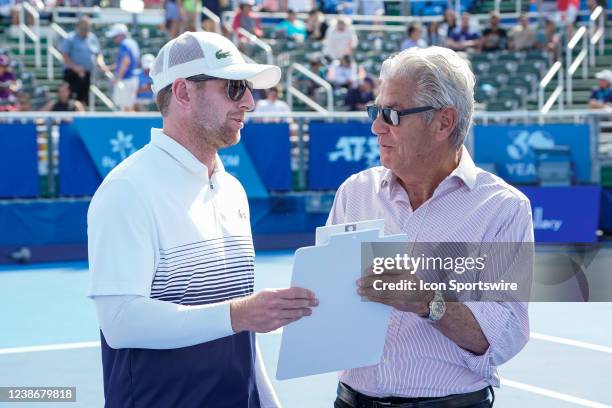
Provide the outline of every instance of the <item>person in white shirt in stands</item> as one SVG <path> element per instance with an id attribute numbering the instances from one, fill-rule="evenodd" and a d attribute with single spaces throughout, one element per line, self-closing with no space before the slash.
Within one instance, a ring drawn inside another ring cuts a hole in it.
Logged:
<path id="1" fill-rule="evenodd" d="M 278 99 L 278 87 L 271 87 L 266 92 L 266 98 L 258 101 L 255 108 L 255 112 L 262 113 L 286 113 L 291 112 L 291 110 L 287 103 L 283 101 Z"/>
<path id="2" fill-rule="evenodd" d="M 114 24 L 106 33 L 107 38 L 112 38 L 116 45 L 119 47 L 114 66 L 113 91 L 113 102 L 121 109 L 125 111 L 130 111 L 134 110 L 138 88 L 137 68 L 140 64 L 140 49 L 135 40 L 130 37 L 128 29 L 125 24 Z"/>
<path id="3" fill-rule="evenodd" d="M 348 19 L 343 17 L 336 19 L 335 23 L 327 30 L 323 46 L 323 52 L 326 57 L 332 60 L 336 60 L 348 55 L 352 55 L 354 50 L 358 44 L 358 38 Z"/>

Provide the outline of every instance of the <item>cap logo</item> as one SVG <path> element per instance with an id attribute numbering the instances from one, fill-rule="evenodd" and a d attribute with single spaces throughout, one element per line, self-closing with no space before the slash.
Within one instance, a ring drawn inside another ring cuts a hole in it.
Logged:
<path id="1" fill-rule="evenodd" d="M 223 59 L 229 57 L 231 53 L 230 51 L 224 51 L 220 49 L 215 54 L 216 58 L 219 59 Z"/>

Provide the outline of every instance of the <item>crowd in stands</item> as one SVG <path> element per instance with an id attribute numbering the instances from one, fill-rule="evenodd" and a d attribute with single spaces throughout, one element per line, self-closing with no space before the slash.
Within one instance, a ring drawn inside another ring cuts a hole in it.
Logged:
<path id="1" fill-rule="evenodd" d="M 288 0 L 233 0 L 237 3 L 231 27 L 223 32 L 234 40 L 243 52 L 249 53 L 247 44 L 251 41 L 245 31 L 259 38 L 265 37 L 259 12 L 287 12 L 287 17 L 275 24 L 271 32 L 274 39 L 297 42 L 321 42 L 321 52 L 309 57 L 308 67 L 316 74 L 330 82 L 334 88 L 342 91 L 346 109 L 361 110 L 376 97 L 377 85 L 376 72 L 369 72 L 355 59 L 359 41 L 349 14 L 385 15 L 385 2 L 381 0 L 361 0 L 359 10 L 353 9 L 353 3 L 340 0 Z M 122 111 L 155 109 L 149 73 L 155 57 L 150 54 L 141 56 L 140 47 L 125 24 L 114 24 L 106 32 L 106 36 L 112 39 L 117 48 L 114 62 L 108 65 L 104 60 L 99 40 L 91 30 L 91 20 L 86 16 L 81 16 L 73 31 L 58 45 L 64 59 L 63 81 L 58 90 L 57 100 L 49 100 L 42 110 L 85 110 L 89 102 L 89 91 L 93 71 L 97 70 L 112 79 L 112 101 Z M 558 11 L 557 18 L 545 19 L 539 22 L 522 13 L 514 25 L 502 25 L 501 16 L 492 11 L 484 28 L 468 11 L 456 16 L 454 9 L 446 8 L 438 21 L 432 21 L 425 24 L 414 22 L 406 27 L 405 36 L 398 51 L 414 47 L 441 46 L 472 54 L 497 52 L 506 50 L 523 52 L 537 50 L 547 53 L 552 61 L 560 56 L 562 44 L 573 34 L 579 3 L 575 0 L 557 0 Z M 168 38 L 174 38 L 183 32 L 197 29 L 202 5 L 217 13 L 232 6 L 225 0 L 146 0 L 146 7 L 159 7 L 165 11 L 165 23 L 163 27 Z M 22 110 L 30 101 L 20 98 L 18 79 L 11 72 L 10 56 L 0 54 L 0 110 Z M 599 86 L 593 93 L 589 106 L 593 108 L 608 106 L 612 103 L 612 72 L 608 70 L 598 74 Z M 290 108 L 278 98 L 283 89 L 273 89 L 258 101 L 256 110 L 262 112 L 285 112 Z M 21 0 L 0 0 L 0 16 L 17 24 L 16 4 Z M 26 0 L 42 10 L 51 5 L 67 5 L 69 0 Z M 98 5 L 101 0 L 74 0 L 71 5 Z M 318 85 L 308 80 L 308 95 L 313 96 Z M 204 18 L 202 29 L 215 29 L 214 24 Z M 591 11 L 598 5 L 597 0 L 588 0 L 588 7 Z M 332 19 L 327 19 L 325 13 L 346 14 Z M 117 5 L 118 0 L 105 0 L 110 5 Z M 298 16 L 308 16 L 303 20 Z"/>

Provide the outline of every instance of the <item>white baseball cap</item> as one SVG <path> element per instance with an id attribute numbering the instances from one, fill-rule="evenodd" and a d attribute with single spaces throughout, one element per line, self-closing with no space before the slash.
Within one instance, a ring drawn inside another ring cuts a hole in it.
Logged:
<path id="1" fill-rule="evenodd" d="M 155 94 L 179 78 L 186 78 L 202 74 L 223 79 L 242 80 L 247 80 L 253 83 L 253 87 L 257 89 L 265 89 L 274 86 L 280 81 L 281 71 L 279 67 L 272 65 L 246 63 L 236 46 L 224 36 L 210 32 L 186 32 L 162 46 L 157 56 L 150 74 L 153 81 L 152 89 Z"/>
<path id="2" fill-rule="evenodd" d="M 105 33 L 106 37 L 111 38 L 112 38 L 119 35 L 127 35 L 129 31 L 126 25 L 121 23 L 117 23 L 112 25 L 110 29 Z"/>
<path id="3" fill-rule="evenodd" d="M 144 55 L 143 55 L 141 59 L 141 65 L 143 69 L 151 69 L 153 66 L 155 60 L 155 56 L 152 54 L 148 53 Z"/>
<path id="4" fill-rule="evenodd" d="M 596 73 L 595 77 L 598 79 L 605 80 L 609 83 L 612 84 L 612 71 L 606 69 Z"/>

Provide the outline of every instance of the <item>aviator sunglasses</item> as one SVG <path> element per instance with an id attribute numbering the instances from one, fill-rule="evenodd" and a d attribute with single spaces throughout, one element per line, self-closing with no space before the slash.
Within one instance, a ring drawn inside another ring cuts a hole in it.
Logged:
<path id="1" fill-rule="evenodd" d="M 226 80 L 227 84 L 226 93 L 230 100 L 235 101 L 239 101 L 243 96 L 248 88 L 252 93 L 253 88 L 253 84 L 246 80 L 235 80 L 219 78 L 201 74 L 202 75 L 197 75 L 186 78 L 187 80 L 195 82 L 202 82 L 210 80 Z"/>
<path id="2" fill-rule="evenodd" d="M 420 107 L 403 110 L 396 110 L 389 108 L 383 108 L 377 105 L 369 105 L 366 107 L 369 119 L 374 122 L 381 113 L 383 118 L 384 122 L 392 126 L 398 126 L 400 123 L 400 118 L 407 115 L 424 112 L 437 109 L 431 106 Z"/>

